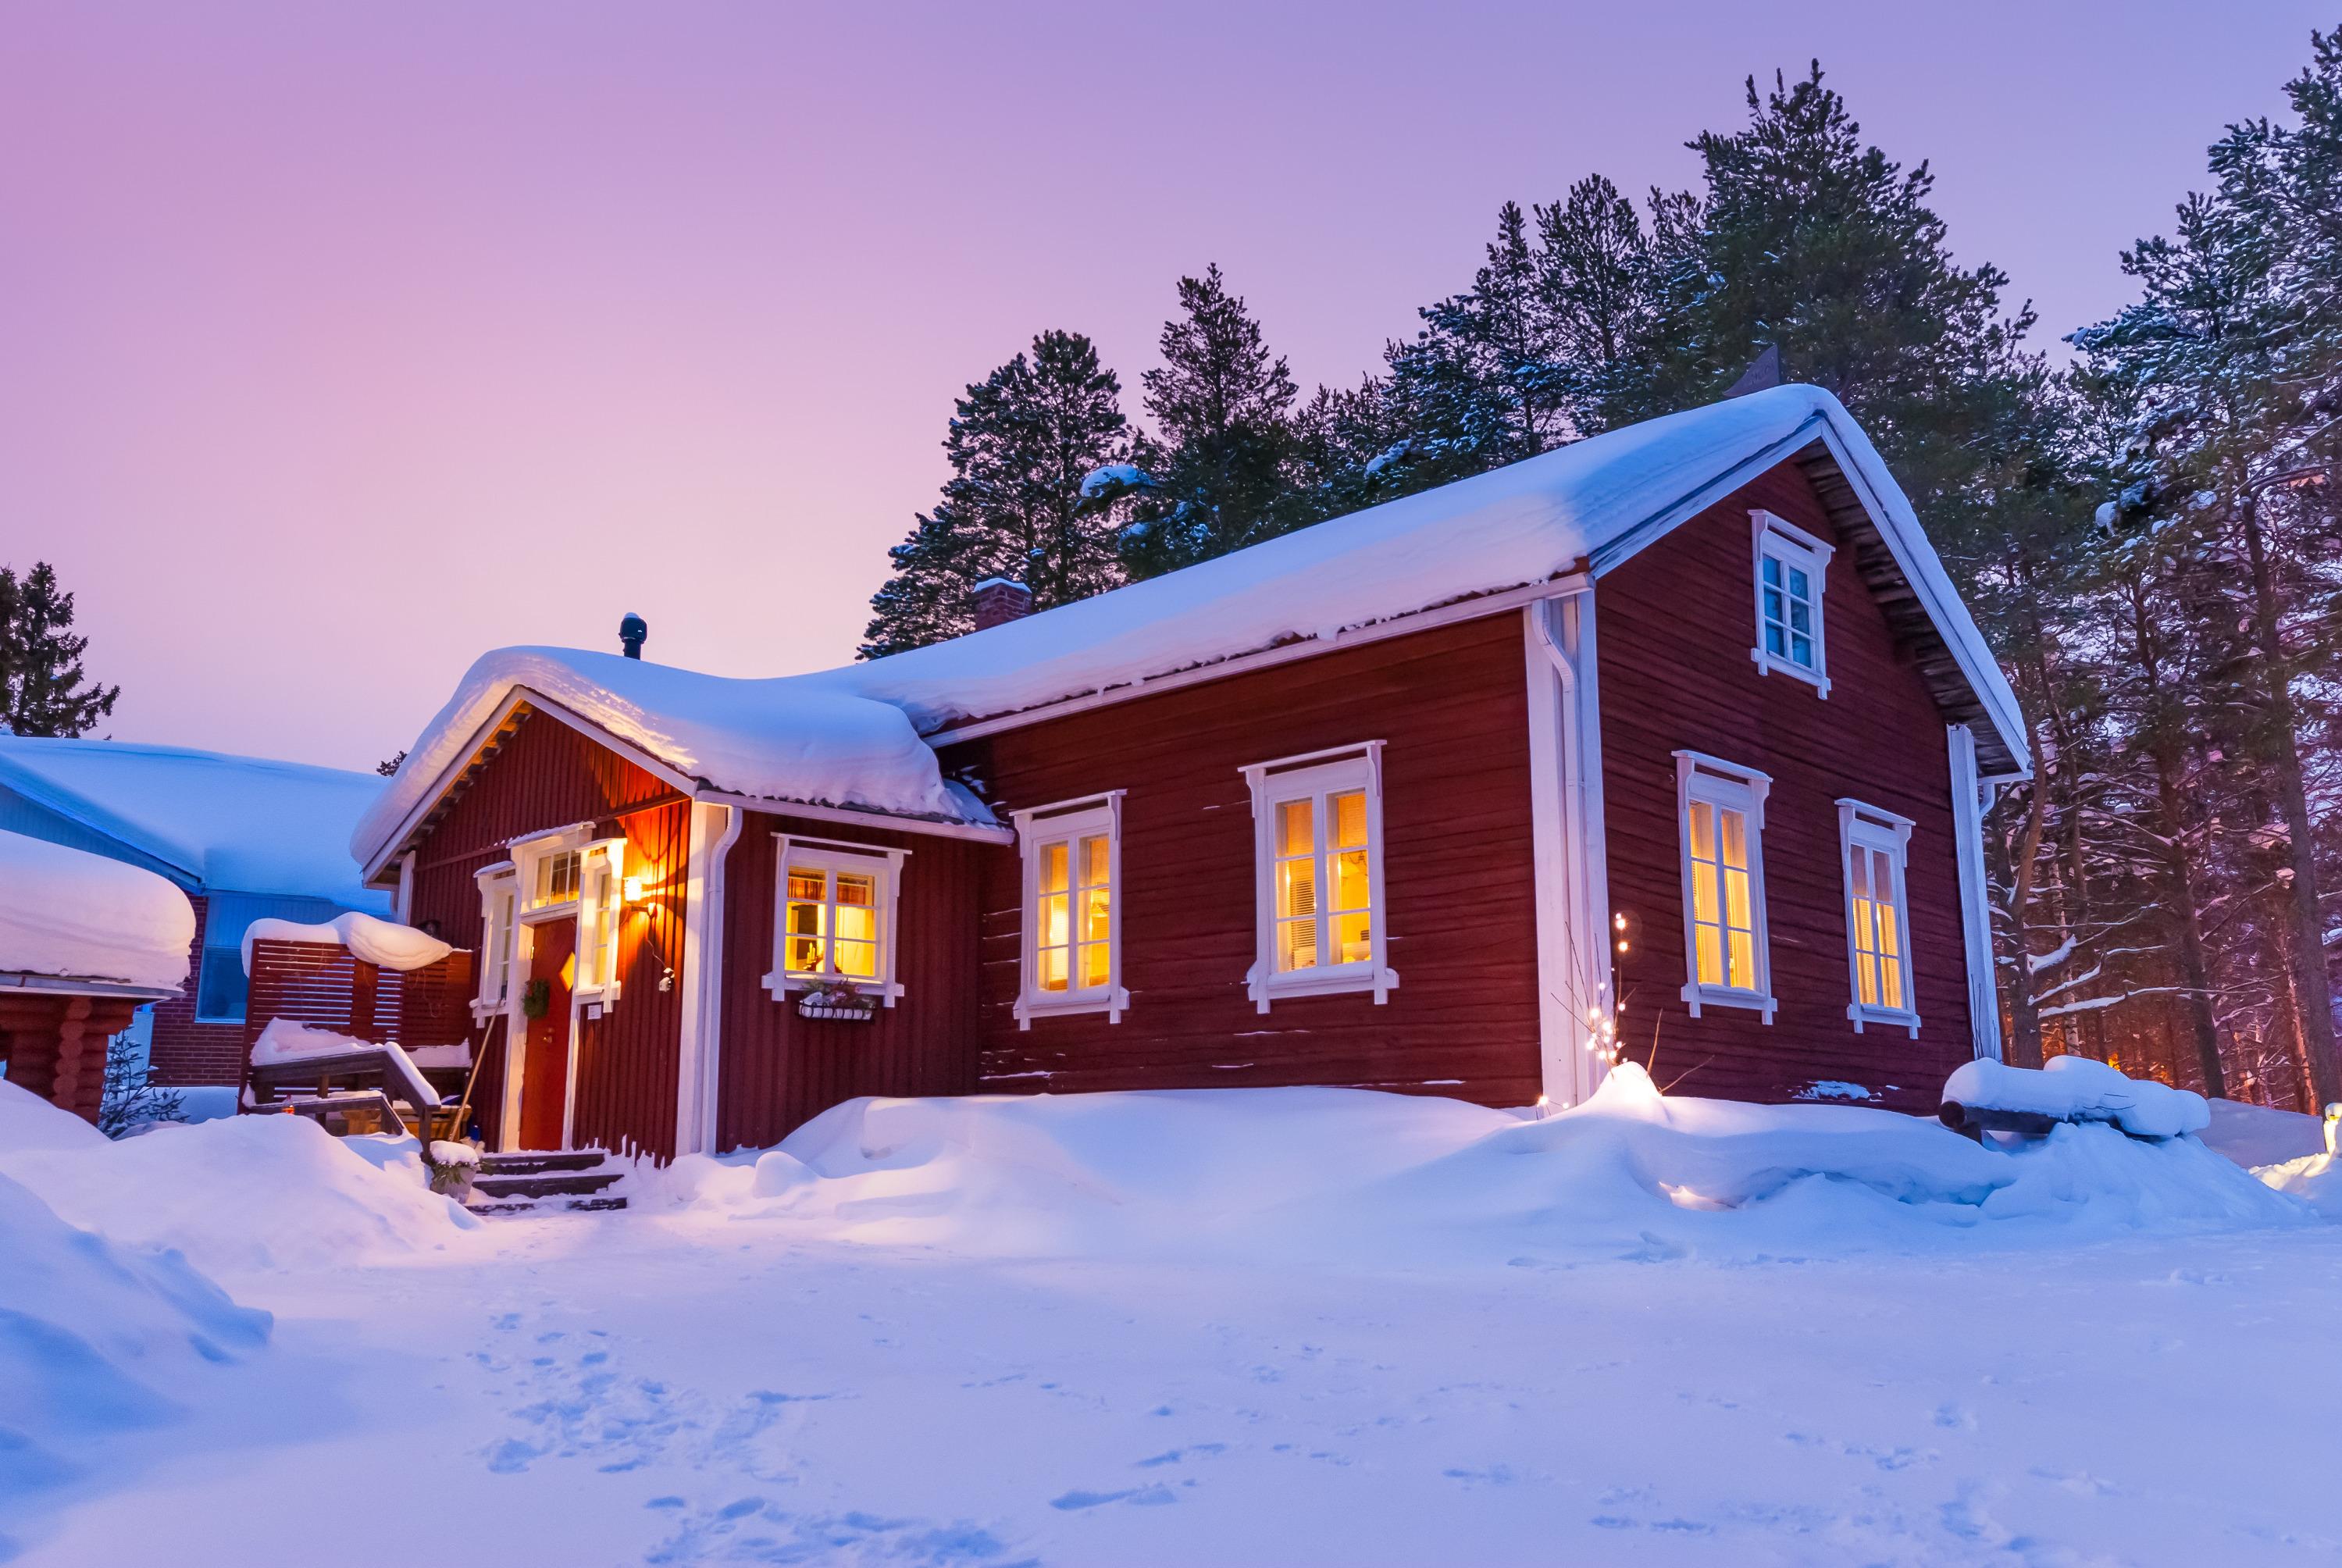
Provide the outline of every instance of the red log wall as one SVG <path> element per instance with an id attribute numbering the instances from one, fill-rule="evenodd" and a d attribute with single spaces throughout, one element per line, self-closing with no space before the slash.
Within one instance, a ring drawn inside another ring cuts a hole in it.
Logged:
<path id="1" fill-rule="evenodd" d="M 726 871 L 726 944 L 719 1068 L 719 1148 L 768 1145 L 831 1105 L 859 1095 L 920 1096 L 967 1094 L 975 1089 L 979 865 L 1015 852 L 961 840 L 751 814 L 730 854 Z M 772 967 L 778 857 L 774 834 L 780 832 L 875 847 L 906 849 L 896 909 L 896 977 L 905 994 L 866 1022 L 806 1019 L 796 1013 L 795 996 L 776 1000 L 762 982 Z"/>
<path id="2" fill-rule="evenodd" d="M 1020 865 L 1015 852 L 998 849 L 983 861 L 981 1088 L 993 1092 L 1330 1084 L 1439 1094 L 1501 1105 L 1533 1102 L 1540 1084 L 1523 622 L 1516 612 L 1364 645 L 1004 732 L 949 748 L 946 767 L 971 767 L 1004 812 L 1124 788 L 1124 977 L 1132 1005 L 1117 1024 L 1098 1014 L 1037 1017 L 1023 1031 L 1012 1014 L 1018 984 Z M 1254 833 L 1244 765 L 1379 738 L 1384 753 L 1388 962 L 1402 982 L 1383 1006 L 1364 994 L 1284 999 L 1259 1014 L 1245 986 L 1255 954 Z"/>
<path id="3" fill-rule="evenodd" d="M 1623 967 L 1627 1054 L 1656 1064 L 1654 1076 L 1686 1094 L 1757 1100 L 1787 1099 L 1817 1080 L 1852 1081 L 1884 1095 L 1888 1106 L 1932 1114 L 1944 1075 L 1971 1054 L 1946 724 L 1917 671 L 1906 661 L 1807 478 L 1792 464 L 1778 466 L 1603 576 L 1596 588 L 1610 906 L 1640 916 L 1643 950 Z M 1679 995 L 1685 973 L 1676 749 L 1698 750 L 1771 774 L 1762 841 L 1776 1017 L 1768 1027 L 1751 1011 L 1708 1007 L 1694 1021 Z M 1846 795 L 1915 820 L 1907 869 L 1919 1034 L 1874 1023 L 1857 1035 L 1845 1014 L 1849 997 L 1847 923 L 1836 800 Z M 1750 508 L 1767 509 L 1840 548 L 1826 572 L 1823 612 L 1829 696 L 1794 676 L 1761 674 L 1749 654 L 1756 640 Z"/>

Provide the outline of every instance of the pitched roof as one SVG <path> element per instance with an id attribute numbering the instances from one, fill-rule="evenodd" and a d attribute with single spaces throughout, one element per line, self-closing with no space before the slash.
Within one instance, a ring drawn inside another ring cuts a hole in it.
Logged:
<path id="1" fill-rule="evenodd" d="M 382 910 L 384 895 L 365 886 L 347 848 L 350 831 L 384 786 L 375 774 L 166 746 L 102 741 L 0 735 L 0 785 L 165 867 L 203 890 L 313 897 L 367 910 Z"/>
<path id="2" fill-rule="evenodd" d="M 921 737 L 966 722 L 1007 715 L 1586 571 L 1598 576 L 1763 470 L 1795 457 L 1814 477 L 1841 525 L 1857 534 L 1858 565 L 1920 658 L 1946 714 L 1976 725 L 1989 772 L 2017 773 L 2030 767 L 2017 703 L 1885 463 L 1836 397 L 1820 388 L 1789 385 L 1620 428 L 1507 467 L 1355 513 L 1174 573 L 926 648 L 825 672 L 765 680 L 733 680 L 571 649 L 505 649 L 484 656 L 411 749 L 409 761 L 351 840 L 361 860 L 375 859 L 512 692 L 532 688 L 686 775 L 728 793 L 966 821 L 990 820 L 973 799 L 945 782 Z"/>
<path id="3" fill-rule="evenodd" d="M 1823 462 L 1864 504 L 1838 521 L 1863 526 L 1877 547 L 1874 589 L 1889 580 L 1919 613 L 1897 630 L 1937 642 L 1947 658 L 1937 697 L 1949 713 L 1986 726 L 1979 738 L 1993 771 L 2022 772 L 2028 764 L 2017 702 L 1886 464 L 1837 399 L 1819 387 L 1784 385 L 1617 429 L 1477 476 L 1377 505 L 1173 573 L 944 643 L 806 678 L 902 707 L 924 732 L 1029 709 L 1554 578 L 1581 568 L 1601 574 L 1762 470 L 1793 456 Z"/>

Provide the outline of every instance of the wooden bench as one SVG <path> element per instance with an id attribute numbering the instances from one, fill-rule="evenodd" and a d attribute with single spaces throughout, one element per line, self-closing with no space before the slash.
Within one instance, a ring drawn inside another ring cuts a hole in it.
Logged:
<path id="1" fill-rule="evenodd" d="M 386 1051 L 373 1050 L 254 1064 L 250 1069 L 248 1114 L 291 1113 L 314 1116 L 327 1131 L 346 1134 L 385 1132 L 400 1127 L 426 1141 L 456 1138 L 462 1131 L 455 1124 L 463 1107 L 445 1103 L 444 1094 L 429 1105 L 413 1105 L 414 1093 Z M 438 1086 L 426 1073 L 425 1081 L 436 1094 Z"/>

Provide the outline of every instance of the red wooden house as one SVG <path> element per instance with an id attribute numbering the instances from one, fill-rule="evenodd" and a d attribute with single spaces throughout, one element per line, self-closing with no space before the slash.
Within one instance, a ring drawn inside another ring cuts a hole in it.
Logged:
<path id="1" fill-rule="evenodd" d="M 479 953 L 477 1016 L 499 1021 L 481 1094 L 505 1146 L 636 1146 L 662 1154 L 766 1144 L 848 1096 L 1313 1084 L 1440 1094 L 1505 1105 L 1582 1100 L 1617 1051 L 1688 1093 L 1740 1097 L 1850 1096 L 1926 1112 L 1952 1066 L 1998 1048 L 1978 821 L 1990 788 L 2030 765 L 2016 703 L 1891 475 L 1828 394 L 1792 385 L 1634 426 L 1159 578 L 911 654 L 802 677 L 740 682 L 574 650 L 506 649 L 479 661 L 353 840 L 368 878 Z"/>

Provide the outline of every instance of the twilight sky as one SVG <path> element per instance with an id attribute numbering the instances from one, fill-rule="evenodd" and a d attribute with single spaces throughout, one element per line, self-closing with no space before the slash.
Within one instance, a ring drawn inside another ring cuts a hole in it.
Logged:
<path id="1" fill-rule="evenodd" d="M 2164 225 L 2225 121 L 2277 110 L 2314 26 L 2342 21 L 2331 0 L 1973 0 L 1924 7 L 1849 0 L 1574 4 L 798 6 L 408 1 L 391 6 L 21 0 L 0 16 L 0 562 L 53 561 L 79 600 L 94 673 L 124 687 L 112 734 L 364 767 L 407 744 L 479 651 L 515 642 L 612 647 L 622 612 L 648 618 L 653 658 L 731 674 L 786 674 L 849 658 L 892 544 L 935 494 L 951 397 L 1049 325 L 1088 332 L 1136 395 L 1177 275 L 1217 260 L 1304 383 L 1354 380 L 1427 301 L 1466 285 L 1502 199 L 1550 200 L 1591 169 L 1628 188 L 1692 183 L 1691 134 L 1742 123 L 1741 78 L 1820 57 L 1870 137 L 1900 160 L 1929 159 L 1960 258 L 1996 260 L 2054 337 L 2123 303 L 2117 248 Z"/>

